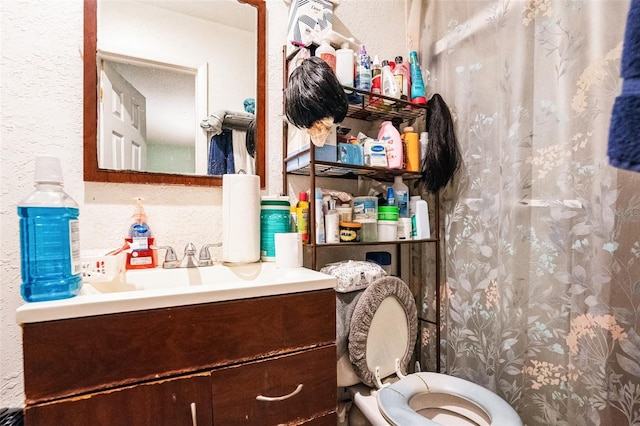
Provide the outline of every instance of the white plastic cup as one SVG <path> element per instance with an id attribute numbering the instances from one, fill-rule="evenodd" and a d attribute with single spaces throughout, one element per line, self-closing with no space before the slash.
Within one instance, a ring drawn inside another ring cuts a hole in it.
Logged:
<path id="1" fill-rule="evenodd" d="M 291 268 L 302 267 L 303 263 L 302 234 L 295 232 L 297 233 L 278 233 L 274 234 L 275 248 L 275 262 L 277 267 L 282 268 Z"/>

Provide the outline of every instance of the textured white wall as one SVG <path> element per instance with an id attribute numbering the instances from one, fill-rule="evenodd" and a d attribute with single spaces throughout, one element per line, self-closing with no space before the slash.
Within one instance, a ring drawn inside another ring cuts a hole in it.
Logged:
<path id="1" fill-rule="evenodd" d="M 15 323 L 15 311 L 23 302 L 20 296 L 19 237 L 16 205 L 33 187 L 34 156 L 38 154 L 58 155 L 62 160 L 66 191 L 80 204 L 81 245 L 83 249 L 119 247 L 130 224 L 134 196 L 143 196 L 150 224 L 159 244 L 170 244 L 180 251 L 188 241 L 198 246 L 221 240 L 221 189 L 215 188 L 89 183 L 83 182 L 82 128 L 83 106 L 82 80 L 83 0 L 0 1 L 1 54 L 0 65 L 0 150 L 0 230 L 2 243 L 0 252 L 0 407 L 23 406 L 23 383 L 20 327 Z M 380 54 L 381 59 L 401 54 L 406 57 L 405 0 L 343 0 L 336 10 L 334 28 L 365 43 L 369 52 Z M 281 146 L 282 94 L 282 46 L 285 42 L 288 7 L 283 0 L 268 0 L 267 115 L 267 194 L 282 192 Z"/>

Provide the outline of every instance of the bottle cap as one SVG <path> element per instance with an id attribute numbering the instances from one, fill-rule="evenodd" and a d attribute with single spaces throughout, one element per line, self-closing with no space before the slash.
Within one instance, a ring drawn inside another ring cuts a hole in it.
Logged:
<path id="1" fill-rule="evenodd" d="M 395 59 L 396 64 L 402 63 L 403 61 L 403 57 L 401 56 L 396 56 Z"/>
<path id="2" fill-rule="evenodd" d="M 64 182 L 59 158 L 52 156 L 36 156 L 35 178 L 35 182 L 42 183 L 56 183 L 61 184 Z"/>
<path id="3" fill-rule="evenodd" d="M 383 67 L 388 66 L 390 65 L 388 60 L 383 60 L 381 64 L 382 66 Z"/>
<path id="4" fill-rule="evenodd" d="M 406 126 L 403 131 L 404 132 L 414 132 L 414 128 L 411 126 Z"/>

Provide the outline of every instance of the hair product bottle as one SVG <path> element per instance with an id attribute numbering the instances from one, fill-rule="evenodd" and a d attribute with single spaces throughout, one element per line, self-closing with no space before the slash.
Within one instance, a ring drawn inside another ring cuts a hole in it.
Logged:
<path id="1" fill-rule="evenodd" d="M 411 102 L 418 104 L 426 104 L 425 92 L 423 79 L 421 70 L 419 65 L 416 51 L 411 51 L 409 57 L 411 73 Z"/>

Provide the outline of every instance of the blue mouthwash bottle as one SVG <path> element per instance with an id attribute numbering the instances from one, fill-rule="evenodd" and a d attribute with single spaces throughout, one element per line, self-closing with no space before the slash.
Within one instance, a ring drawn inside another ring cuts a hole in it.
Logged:
<path id="1" fill-rule="evenodd" d="M 40 156 L 36 158 L 35 183 L 35 190 L 18 204 L 18 214 L 20 218 L 21 292 L 23 299 L 28 302 L 43 301 L 69 298 L 77 295 L 82 285 L 80 255 L 79 222 L 79 209 L 76 203 L 63 189 L 63 181 L 60 160 L 56 157 Z"/>

